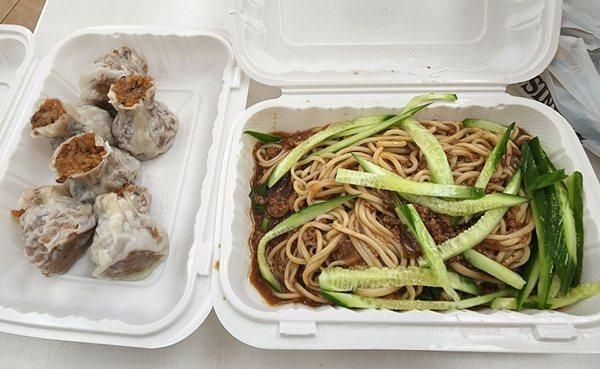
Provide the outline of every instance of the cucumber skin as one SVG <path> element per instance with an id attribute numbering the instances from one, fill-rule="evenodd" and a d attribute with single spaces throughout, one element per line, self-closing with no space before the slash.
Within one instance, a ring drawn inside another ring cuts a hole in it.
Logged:
<path id="1" fill-rule="evenodd" d="M 281 137 L 272 135 L 255 131 L 245 131 L 242 133 L 247 134 L 264 143 L 277 143 L 282 141 L 284 139 Z"/>
<path id="2" fill-rule="evenodd" d="M 463 255 L 467 261 L 475 267 L 493 276 L 511 286 L 519 290 L 526 284 L 526 281 L 513 271 L 499 263 L 474 250 L 470 249 L 463 252 Z"/>
<path id="3" fill-rule="evenodd" d="M 546 304 L 548 297 L 551 281 L 554 270 L 554 266 L 553 261 L 547 250 L 547 234 L 548 229 L 547 224 L 549 222 L 548 209 L 546 206 L 546 197 L 543 189 L 531 191 L 527 188 L 533 178 L 539 177 L 539 172 L 532 156 L 528 142 L 524 142 L 521 148 L 522 154 L 521 158 L 524 182 L 527 194 L 531 199 L 530 205 L 532 209 L 537 239 L 538 256 L 540 265 L 539 275 L 537 285 L 537 299 L 539 307 L 543 308 Z"/>
<path id="4" fill-rule="evenodd" d="M 266 246 L 269 241 L 300 226 L 305 223 L 314 219 L 320 215 L 332 210 L 348 201 L 358 197 L 355 195 L 346 195 L 327 200 L 327 201 L 309 206 L 291 215 L 279 223 L 262 237 L 257 248 L 257 259 L 262 278 L 277 292 L 283 292 L 281 287 L 271 270 L 266 255 Z"/>
<path id="5" fill-rule="evenodd" d="M 435 287 L 441 287 L 431 269 L 412 266 L 407 267 L 380 267 L 358 268 L 349 269 L 338 267 L 330 267 L 323 269 L 319 277 L 319 285 L 322 290 L 334 292 L 345 292 L 352 291 L 358 288 L 379 288 L 411 286 L 416 285 Z M 456 273 L 448 272 L 449 277 L 453 288 L 474 295 L 479 295 L 480 291 L 476 284 L 471 280 Z"/>
<path id="6" fill-rule="evenodd" d="M 459 301 L 460 297 L 452 287 L 447 271 L 446 267 L 435 242 L 431 236 L 415 208 L 411 203 L 400 207 L 396 207 L 396 212 L 400 219 L 408 228 L 421 246 L 424 255 L 431 265 L 431 269 L 444 290 L 454 301 Z"/>
<path id="7" fill-rule="evenodd" d="M 412 300 L 399 300 L 379 298 L 364 297 L 347 293 L 334 292 L 321 290 L 320 292 L 324 297 L 338 305 L 348 308 L 354 308 L 400 310 L 452 310 L 465 309 L 488 303 L 499 297 L 510 295 L 512 291 L 507 289 L 503 289 L 489 294 L 470 298 L 459 301 L 434 301 Z"/>
<path id="8" fill-rule="evenodd" d="M 583 224 L 583 196 L 584 192 L 583 185 L 583 178 L 581 172 L 575 171 L 566 181 L 569 204 L 571 206 L 575 222 L 577 249 L 577 263 L 574 276 L 572 282 L 573 287 L 579 285 L 581 279 L 583 260 L 584 233 Z"/>
<path id="9" fill-rule="evenodd" d="M 539 277 L 540 269 L 540 262 L 538 249 L 536 244 L 536 247 L 532 247 L 530 258 L 525 269 L 524 274 L 524 278 L 526 282 L 525 286 L 520 290 L 519 290 L 516 301 L 516 310 L 520 310 L 527 299 L 535 287 Z"/>
<path id="10" fill-rule="evenodd" d="M 334 139 L 343 137 L 355 134 L 360 132 L 367 127 L 373 127 L 379 124 L 388 119 L 392 118 L 395 115 L 382 115 L 380 116 L 372 116 L 360 118 L 358 119 L 367 119 L 372 121 L 372 123 L 366 126 L 362 126 L 349 129 L 333 135 L 327 139 Z"/>
<path id="11" fill-rule="evenodd" d="M 562 181 L 567 178 L 563 168 L 559 170 L 555 170 L 549 173 L 540 176 L 532 180 L 530 186 L 530 190 L 533 191 L 551 186 L 558 182 Z"/>
<path id="12" fill-rule="evenodd" d="M 430 174 L 434 183 L 453 185 L 455 184 L 451 169 L 444 151 L 442 147 L 433 134 L 413 118 L 407 118 L 400 123 L 400 128 L 406 132 L 414 141 L 425 157 Z"/>
<path id="13" fill-rule="evenodd" d="M 557 309 L 571 305 L 585 299 L 592 297 L 600 292 L 600 281 L 588 284 L 582 284 L 572 289 L 566 295 L 548 299 L 548 309 Z M 511 310 L 515 310 L 517 306 L 517 302 L 515 298 L 506 297 L 508 298 L 498 298 L 492 301 L 492 308 Z M 524 308 L 536 308 L 537 306 L 536 302 L 532 299 L 528 299 L 524 304 Z"/>
<path id="14" fill-rule="evenodd" d="M 372 124 L 365 127 L 365 129 L 358 133 L 352 135 L 327 147 L 324 148 L 313 153 L 312 156 L 320 156 L 327 153 L 334 153 L 358 142 L 382 131 L 392 126 L 397 124 L 402 120 L 418 112 L 431 104 L 431 103 L 416 107 L 406 111 L 403 110 L 401 113 L 376 125 Z M 327 138 L 331 137 L 330 134 Z"/>
<path id="15" fill-rule="evenodd" d="M 480 188 L 485 189 L 488 183 L 505 153 L 508 142 L 511 134 L 515 126 L 515 123 L 512 123 L 502 134 L 500 139 L 490 154 L 490 155 L 486 161 L 474 186 Z"/>
<path id="16" fill-rule="evenodd" d="M 349 184 L 394 191 L 418 195 L 458 198 L 479 198 L 483 196 L 483 190 L 472 187 L 460 185 L 445 185 L 428 182 L 417 182 L 406 179 L 394 174 L 387 174 L 383 175 L 354 171 L 342 168 L 337 171 L 335 181 L 339 183 Z"/>
<path id="17" fill-rule="evenodd" d="M 469 118 L 465 118 L 462 123 L 466 127 L 486 129 L 487 130 L 495 133 L 502 134 L 506 131 L 507 127 L 501 125 L 487 120 Z"/>
<path id="18" fill-rule="evenodd" d="M 480 243 L 490 234 L 500 221 L 509 208 L 500 208 L 496 209 L 488 210 L 475 224 L 455 237 L 446 241 L 438 246 L 444 260 L 447 260 L 472 248 Z M 521 173 L 519 169 L 513 176 L 506 187 L 504 193 L 512 194 L 516 194 L 520 186 L 521 178 Z M 428 266 L 428 262 L 422 257 L 418 259 L 419 266 L 424 267 Z"/>

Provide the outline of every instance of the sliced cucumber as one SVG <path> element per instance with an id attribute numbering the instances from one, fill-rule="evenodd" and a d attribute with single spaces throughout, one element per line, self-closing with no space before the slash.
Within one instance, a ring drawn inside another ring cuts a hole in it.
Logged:
<path id="1" fill-rule="evenodd" d="M 270 268 L 266 254 L 266 246 L 269 241 L 296 228 L 297 228 L 321 215 L 330 211 L 350 200 L 356 198 L 356 195 L 346 195 L 330 199 L 324 202 L 308 206 L 291 215 L 279 223 L 264 235 L 259 242 L 257 249 L 257 258 L 260 271 L 262 276 L 271 287 L 278 292 L 282 292 L 282 288 Z"/>
<path id="2" fill-rule="evenodd" d="M 457 100 L 457 95 L 453 93 L 438 93 L 432 92 L 434 93 L 429 93 L 416 96 L 409 101 L 403 110 L 408 110 L 421 105 L 428 102 L 439 101 L 446 101 L 453 102 Z"/>
<path id="3" fill-rule="evenodd" d="M 431 104 L 431 103 L 420 106 L 418 106 L 409 110 L 401 112 L 401 113 L 378 124 L 370 124 L 361 131 L 350 136 L 333 144 L 315 152 L 311 155 L 318 156 L 328 153 L 334 153 L 345 148 L 385 130 L 390 127 L 397 124 L 404 119 L 411 116 Z M 354 128 L 353 126 L 348 128 Z"/>
<path id="4" fill-rule="evenodd" d="M 282 177 L 308 152 L 317 145 L 326 140 L 333 135 L 356 127 L 368 126 L 373 124 L 373 120 L 368 117 L 354 120 L 354 121 L 332 125 L 323 130 L 316 133 L 301 143 L 288 153 L 285 158 L 276 165 L 270 175 L 267 181 L 267 186 L 270 188 Z"/>
<path id="5" fill-rule="evenodd" d="M 472 248 L 482 242 L 495 228 L 502 219 L 508 208 L 499 208 L 486 211 L 477 222 L 454 238 L 446 241 L 438 246 L 443 259 L 447 260 Z M 519 190 L 521 178 L 521 172 L 517 170 L 506 187 L 504 193 L 515 195 Z M 418 259 L 419 265 L 423 267 L 428 266 L 428 262 L 422 257 Z"/>
<path id="6" fill-rule="evenodd" d="M 397 214 L 404 225 L 408 228 L 419 243 L 423 251 L 423 253 L 439 283 L 446 293 L 455 301 L 459 301 L 460 297 L 452 287 L 446 267 L 435 242 L 429 233 L 426 227 L 412 203 L 407 205 L 399 206 L 395 208 Z"/>
<path id="7" fill-rule="evenodd" d="M 566 295 L 548 299 L 547 307 L 550 309 L 557 309 L 574 304 L 584 299 L 592 297 L 600 292 L 600 282 L 594 282 L 596 283 L 583 284 L 570 290 Z M 491 307 L 494 309 L 498 309 L 515 310 L 517 305 L 516 298 L 506 297 L 504 298 L 497 298 L 492 301 Z M 530 298 L 524 304 L 523 308 L 536 308 L 537 306 L 536 301 Z"/>
<path id="8" fill-rule="evenodd" d="M 559 169 L 561 170 L 556 170 L 546 174 L 544 174 L 532 179 L 529 188 L 532 191 L 548 187 L 567 178 L 566 173 L 565 175 L 564 169 Z"/>
<path id="9" fill-rule="evenodd" d="M 515 125 L 513 122 L 502 134 L 500 139 L 492 151 L 487 159 L 481 172 L 475 184 L 475 187 L 481 188 L 485 189 L 488 183 L 505 153 L 506 147 L 511 135 Z"/>
<path id="10" fill-rule="evenodd" d="M 537 247 L 532 247 L 536 245 L 530 245 L 531 251 L 530 257 L 526 267 L 523 275 L 526 282 L 525 286 L 518 292 L 516 310 L 520 310 L 527 299 L 535 287 L 539 277 L 540 269 L 540 261 Z"/>
<path id="11" fill-rule="evenodd" d="M 349 268 L 333 267 L 324 268 L 319 277 L 319 285 L 322 290 L 337 292 L 342 292 L 353 291 L 359 288 L 387 288 L 409 286 L 422 286 L 439 287 L 441 286 L 436 277 L 431 269 L 412 266 L 404 267 L 392 267 Z M 448 272 L 448 275 L 452 288 L 474 295 L 479 295 L 479 289 L 473 281 L 456 273 Z"/>
<path id="12" fill-rule="evenodd" d="M 507 127 L 501 125 L 494 122 L 489 121 L 480 119 L 466 118 L 463 120 L 463 124 L 465 127 L 476 128 L 481 128 L 495 133 L 502 134 L 507 130 Z"/>
<path id="13" fill-rule="evenodd" d="M 570 287 L 572 278 L 575 272 L 575 262 L 571 257 L 576 254 L 576 241 L 574 221 L 568 202 L 567 194 L 563 187 L 559 184 L 555 184 L 544 189 L 546 196 L 546 207 L 548 208 L 549 220 L 547 223 L 548 234 L 547 241 L 547 249 L 549 254 L 552 258 L 564 292 Z M 529 141 L 529 145 L 532 156 L 541 175 L 549 173 L 553 170 L 550 162 L 537 137 Z"/>
<path id="14" fill-rule="evenodd" d="M 548 224 L 549 220 L 548 215 L 549 210 L 546 205 L 547 198 L 544 190 L 529 191 L 528 186 L 534 178 L 539 177 L 539 171 L 531 153 L 528 142 L 524 142 L 521 148 L 522 154 L 521 161 L 525 187 L 527 194 L 531 199 L 530 204 L 532 210 L 536 233 L 539 264 L 539 273 L 537 285 L 537 299 L 539 307 L 544 308 L 547 301 L 554 267 L 552 259 L 548 251 L 548 239 L 551 235 L 548 232 Z"/>
<path id="15" fill-rule="evenodd" d="M 439 214 L 444 214 L 454 216 L 464 216 L 474 214 L 488 210 L 497 208 L 514 206 L 522 203 L 529 202 L 528 198 L 510 194 L 502 193 L 496 193 L 485 195 L 479 199 L 461 200 L 451 202 L 430 196 L 412 195 L 404 193 L 397 193 L 408 201 L 426 207 Z M 354 157 L 364 170 L 369 173 L 385 175 L 386 174 L 394 175 L 394 173 L 368 161 L 363 157 L 353 154 Z"/>
<path id="16" fill-rule="evenodd" d="M 418 146 L 425 157 L 430 174 L 434 183 L 453 185 L 454 181 L 451 169 L 444 151 L 441 145 L 434 135 L 417 121 L 411 118 L 407 118 L 400 123 L 400 128 L 413 138 L 414 142 Z"/>
<path id="17" fill-rule="evenodd" d="M 388 174 L 382 175 L 348 170 L 342 168 L 337 171 L 335 181 L 338 183 L 349 184 L 400 192 L 409 194 L 455 198 L 478 198 L 483 196 L 483 191 L 474 187 L 459 185 L 445 185 L 428 182 L 418 182 L 406 179 L 394 174 Z"/>
<path id="18" fill-rule="evenodd" d="M 492 293 L 459 301 L 434 301 L 412 300 L 402 300 L 379 298 L 364 297 L 352 294 L 327 291 L 321 290 L 320 292 L 324 297 L 338 305 L 348 308 L 365 308 L 397 310 L 448 310 L 465 309 L 485 304 L 491 302 L 496 298 L 505 296 L 511 294 L 510 290 L 504 289 Z"/>
<path id="19" fill-rule="evenodd" d="M 372 123 L 367 126 L 362 126 L 351 128 L 345 131 L 335 134 L 327 139 L 334 139 L 342 137 L 350 136 L 354 134 L 362 132 L 367 127 L 373 127 L 382 122 L 395 116 L 393 115 L 380 115 L 378 116 L 371 116 L 367 117 L 359 118 L 360 119 L 370 120 Z"/>
<path id="20" fill-rule="evenodd" d="M 283 139 L 282 137 L 268 134 L 254 131 L 245 131 L 244 133 L 249 135 L 259 140 L 264 143 L 277 143 L 282 141 Z"/>
<path id="21" fill-rule="evenodd" d="M 526 281 L 515 272 L 482 254 L 474 250 L 471 249 L 466 251 L 462 254 L 469 263 L 475 267 L 493 276 L 511 286 L 517 289 L 521 289 L 525 285 Z"/>
<path id="22" fill-rule="evenodd" d="M 569 203 L 572 210 L 575 223 L 577 251 L 576 256 L 577 263 L 572 283 L 572 286 L 577 286 L 580 282 L 582 270 L 583 260 L 584 231 L 583 228 L 583 180 L 581 172 L 575 172 L 565 181 L 567 189 Z"/>

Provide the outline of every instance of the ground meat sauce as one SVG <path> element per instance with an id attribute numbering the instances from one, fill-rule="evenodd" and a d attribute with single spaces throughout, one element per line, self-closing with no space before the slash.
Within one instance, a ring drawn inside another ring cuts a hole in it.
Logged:
<path id="1" fill-rule="evenodd" d="M 118 102 L 127 107 L 131 107 L 137 103 L 145 97 L 147 91 L 152 87 L 154 82 L 151 77 L 135 75 L 132 75 L 127 77 L 123 77 L 116 81 L 112 85 L 112 90 L 115 92 Z"/>
<path id="2" fill-rule="evenodd" d="M 66 112 L 61 103 L 59 99 L 46 99 L 36 112 L 34 114 L 31 119 L 32 128 L 38 128 L 46 126 L 55 122 Z"/>
<path id="3" fill-rule="evenodd" d="M 62 183 L 71 176 L 75 174 L 87 172 L 99 165 L 102 161 L 103 156 L 106 152 L 103 146 L 96 146 L 94 133 L 90 132 L 67 141 L 62 147 L 55 160 L 54 164 L 60 177 L 57 182 Z"/>
<path id="4" fill-rule="evenodd" d="M 345 260 L 348 267 L 367 266 L 367 265 L 359 254 L 348 236 L 344 235 L 340 241 L 336 249 L 332 253 L 330 257 L 332 261 L 337 260 Z"/>
<path id="5" fill-rule="evenodd" d="M 11 216 L 15 218 L 20 218 L 25 212 L 25 210 L 24 209 L 21 209 L 17 210 L 11 210 Z"/>

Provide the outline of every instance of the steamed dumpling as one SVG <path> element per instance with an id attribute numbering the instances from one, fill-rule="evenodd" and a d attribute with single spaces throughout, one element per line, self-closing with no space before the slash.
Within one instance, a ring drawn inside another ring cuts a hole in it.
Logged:
<path id="1" fill-rule="evenodd" d="M 30 262 L 36 265 L 45 276 L 65 273 L 86 250 L 91 242 L 96 222 L 92 206 L 71 198 L 64 185 L 50 185 L 28 190 L 22 196 L 19 201 L 20 210 L 13 211 L 13 216 L 18 217 L 22 228 L 25 241 L 25 253 Z"/>
<path id="2" fill-rule="evenodd" d="M 91 132 L 72 137 L 57 147 L 52 158 L 51 169 L 55 170 L 59 176 L 57 182 L 65 184 L 69 192 L 73 197 L 82 201 L 94 200 L 97 195 L 115 190 L 129 183 L 133 183 L 137 180 L 141 165 L 139 161 L 125 152 L 111 146 L 100 137 Z"/>
<path id="3" fill-rule="evenodd" d="M 130 185 L 116 191 L 100 195 L 96 198 L 94 207 L 98 223 L 90 250 L 91 259 L 97 266 L 93 273 L 95 277 L 105 279 L 139 280 L 144 278 L 168 255 L 169 243 L 167 234 L 161 226 L 151 219 L 147 213 L 150 202 L 150 195 L 145 187 Z"/>
<path id="4" fill-rule="evenodd" d="M 148 71 L 148 67 L 146 61 L 138 54 L 127 47 L 122 47 L 96 59 L 91 65 L 87 66 L 79 80 L 82 100 L 105 109 L 109 109 L 108 99 L 107 94 L 112 83 L 119 78 L 131 75 L 131 74 L 146 75 Z"/>
<path id="5" fill-rule="evenodd" d="M 177 117 L 163 104 L 154 99 L 156 89 L 152 78 L 136 75 L 131 76 L 122 78 L 113 83 L 108 94 L 111 103 L 118 112 L 112 126 L 112 131 L 118 146 L 140 160 L 147 160 L 167 151 L 173 145 L 179 124 Z"/>
<path id="6" fill-rule="evenodd" d="M 52 98 L 41 101 L 31 119 L 32 133 L 32 137 L 43 137 L 51 139 L 53 146 L 56 147 L 65 140 L 77 134 L 89 132 L 94 132 L 110 144 L 114 143 L 112 132 L 112 126 L 113 118 L 108 112 L 93 105 L 76 105 L 67 104 L 58 99 Z"/>

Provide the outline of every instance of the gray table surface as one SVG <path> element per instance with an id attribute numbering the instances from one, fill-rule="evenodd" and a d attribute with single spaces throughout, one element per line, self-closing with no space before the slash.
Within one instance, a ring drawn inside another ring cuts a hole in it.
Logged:
<path id="1" fill-rule="evenodd" d="M 211 313 L 201 327 L 189 337 L 177 344 L 163 349 L 147 350 L 36 339 L 0 333 L 0 368 L 20 369 L 49 368 L 73 369 L 84 368 L 172 368 L 176 369 L 197 368 L 261 368 L 265 367 L 308 368 L 372 368 L 403 367 L 432 369 L 437 368 L 511 368 L 520 367 L 529 369 L 546 368 L 597 368 L 600 355 L 534 355 L 397 351 L 315 351 L 309 352 L 260 350 L 244 345 L 228 334 L 220 324 L 215 314 Z M 183 0 L 173 1 L 139 0 L 135 1 L 111 0 L 49 0 L 37 29 L 36 50 L 42 54 L 64 34 L 87 26 L 107 24 L 140 24 L 175 25 L 184 27 L 195 26 L 223 29 L 229 29 L 229 1 L 207 0 Z M 252 83 L 249 101 L 254 102 L 275 96 L 276 90 Z M 600 159 L 589 155 L 597 172 L 600 167 Z"/>

